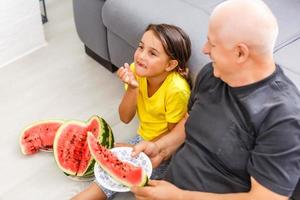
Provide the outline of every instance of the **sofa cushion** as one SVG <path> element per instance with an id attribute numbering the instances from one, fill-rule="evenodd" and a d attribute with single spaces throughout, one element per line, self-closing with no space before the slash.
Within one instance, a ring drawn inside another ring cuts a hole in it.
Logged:
<path id="1" fill-rule="evenodd" d="M 197 28 L 197 24 L 203 33 L 206 33 L 207 28 L 208 14 L 197 8 L 193 8 L 191 5 L 179 0 L 174 1 L 173 0 L 171 4 L 170 1 L 152 0 L 107 0 L 104 6 L 102 11 L 103 21 L 104 25 L 112 32 L 120 36 L 130 44 L 136 47 L 136 38 L 140 39 L 144 30 L 148 24 L 153 23 L 167 23 L 181 25 L 186 27 Z"/>
<path id="2" fill-rule="evenodd" d="M 77 0 L 73 0 L 74 17 L 77 31 L 80 38 L 85 44 L 90 49 L 106 60 L 109 60 L 107 49 L 107 45 L 106 30 L 102 22 L 102 17 L 99 11 L 103 6 L 105 2 L 104 0 L 91 0 L 87 1 Z"/>
<path id="3" fill-rule="evenodd" d="M 110 58 L 113 64 L 118 67 L 123 66 L 125 62 L 130 63 L 133 61 L 133 57 L 135 50 L 135 48 L 130 45 L 124 40 L 109 30 L 108 29 L 107 34 L 108 46 Z"/>
<path id="4" fill-rule="evenodd" d="M 300 0 L 265 0 L 264 1 L 270 8 L 276 17 L 278 21 L 279 27 L 279 34 L 277 42 L 275 47 L 275 51 L 285 46 L 294 41 L 294 39 L 299 37 L 300 33 L 300 19 L 299 15 L 300 7 Z M 197 8 L 202 10 L 209 15 L 215 7 L 217 5 L 224 0 L 214 0 L 210 1 L 204 0 L 181 0 Z"/>
<path id="5" fill-rule="evenodd" d="M 194 7 L 195 7 L 202 10 L 209 15 L 210 15 L 210 14 L 215 7 L 220 3 L 224 1 L 225 0 L 209 0 L 211 1 L 203 0 L 180 0 L 187 3 L 193 6 Z"/>
<path id="6" fill-rule="evenodd" d="M 279 34 L 276 46 L 275 47 L 275 51 L 281 48 L 282 48 L 290 43 L 300 36 L 300 19 L 299 15 L 300 7 L 300 1 L 298 0 L 264 0 L 266 4 L 270 7 L 276 17 L 278 21 L 279 27 Z"/>
<path id="7" fill-rule="evenodd" d="M 151 23 L 167 23 L 176 25 L 182 28 L 190 36 L 192 44 L 192 51 L 193 52 L 189 64 L 193 80 L 197 73 L 208 61 L 208 57 L 200 53 L 206 39 L 206 35 L 207 31 L 209 14 L 205 13 L 204 11 L 180 0 L 169 2 L 171 1 L 151 0 L 107 0 L 102 10 L 103 23 L 104 23 L 108 30 L 124 40 L 132 47 L 136 47 L 147 25 Z"/>
<path id="8" fill-rule="evenodd" d="M 293 81 L 297 86 L 300 90 L 300 67 L 299 69 L 300 61 L 299 53 L 300 51 L 300 36 L 299 39 L 296 40 L 292 43 L 277 51 L 274 55 L 276 63 L 280 64 L 283 68 L 285 72 Z"/>

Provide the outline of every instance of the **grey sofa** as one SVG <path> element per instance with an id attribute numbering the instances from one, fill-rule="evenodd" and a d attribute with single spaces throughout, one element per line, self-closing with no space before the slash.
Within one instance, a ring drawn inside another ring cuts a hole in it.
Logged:
<path id="1" fill-rule="evenodd" d="M 149 23 L 168 23 L 177 25 L 184 29 L 190 36 L 192 43 L 192 55 L 189 64 L 192 79 L 193 81 L 198 71 L 209 61 L 207 57 L 201 53 L 202 47 L 206 40 L 209 15 L 212 9 L 223 0 L 73 0 L 74 15 L 76 27 L 79 36 L 84 45 L 87 54 L 95 59 L 112 72 L 114 71 L 125 62 L 132 63 L 133 53 L 144 30 Z M 277 63 L 283 66 L 285 72 L 294 82 L 300 89 L 300 53 L 300 19 L 299 15 L 300 7 L 300 0 L 265 0 L 274 13 L 278 20 L 280 31 L 274 53 L 275 58 Z M 296 196 L 300 199 L 300 190 Z"/>

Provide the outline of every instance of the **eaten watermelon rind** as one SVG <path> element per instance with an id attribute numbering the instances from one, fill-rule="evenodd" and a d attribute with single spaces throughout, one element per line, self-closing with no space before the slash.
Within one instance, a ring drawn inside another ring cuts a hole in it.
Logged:
<path id="1" fill-rule="evenodd" d="M 65 122 L 64 120 L 56 119 L 49 119 L 47 120 L 42 120 L 34 122 L 25 127 L 22 131 L 19 138 L 19 145 L 21 149 L 21 152 L 25 155 L 27 155 L 32 154 L 43 148 L 42 146 L 38 149 L 33 152 L 28 152 L 26 149 L 25 144 L 26 144 L 24 140 L 24 134 L 25 134 L 31 129 L 38 126 L 45 124 L 53 123 L 57 123 L 61 125 L 60 126 Z"/>

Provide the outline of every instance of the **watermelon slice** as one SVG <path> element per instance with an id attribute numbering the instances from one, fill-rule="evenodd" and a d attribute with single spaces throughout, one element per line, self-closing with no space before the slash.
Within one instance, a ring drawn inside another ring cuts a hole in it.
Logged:
<path id="1" fill-rule="evenodd" d="M 90 132 L 103 144 L 110 149 L 113 145 L 114 141 L 112 132 L 109 126 L 101 117 L 97 116 L 93 116 L 87 123 L 82 122 L 73 120 L 65 123 L 59 128 L 55 137 L 53 146 L 54 152 L 54 156 L 59 168 L 64 172 L 69 175 L 77 176 L 81 176 L 85 177 L 93 175 L 94 160 L 90 153 L 87 142 L 87 133 Z"/>
<path id="2" fill-rule="evenodd" d="M 128 187 L 137 186 L 144 186 L 146 185 L 148 181 L 148 177 L 145 171 L 142 167 L 137 167 L 130 163 L 120 161 L 113 153 L 103 146 L 98 142 L 96 137 L 92 133 L 88 133 L 88 140 L 87 138 L 89 148 L 92 155 L 101 168 L 117 181 Z"/>
<path id="3" fill-rule="evenodd" d="M 24 129 L 21 134 L 19 141 L 22 153 L 26 155 L 30 155 L 35 153 L 42 149 L 51 150 L 52 150 L 53 146 L 53 142 L 57 131 L 59 127 L 65 122 L 61 120 L 42 120 L 44 121 L 39 121 L 31 124 Z"/>

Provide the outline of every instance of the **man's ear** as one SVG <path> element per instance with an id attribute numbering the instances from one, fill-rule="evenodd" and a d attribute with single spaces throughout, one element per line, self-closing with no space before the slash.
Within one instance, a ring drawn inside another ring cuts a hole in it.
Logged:
<path id="1" fill-rule="evenodd" d="M 178 61 L 176 60 L 170 60 L 168 65 L 165 70 L 169 72 L 171 71 L 178 66 Z"/>
<path id="2" fill-rule="evenodd" d="M 239 43 L 236 47 L 235 50 L 235 54 L 237 63 L 242 63 L 246 61 L 248 59 L 250 51 L 249 53 L 249 49 L 247 45 L 243 43 Z"/>

